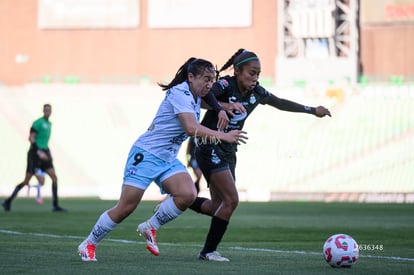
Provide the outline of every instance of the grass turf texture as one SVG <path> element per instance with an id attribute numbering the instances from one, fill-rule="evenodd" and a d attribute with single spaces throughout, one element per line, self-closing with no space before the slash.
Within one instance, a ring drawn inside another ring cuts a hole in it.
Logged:
<path id="1" fill-rule="evenodd" d="M 210 222 L 208 217 L 188 211 L 174 221 L 164 226 L 159 230 L 157 239 L 160 250 L 160 256 L 156 257 L 148 253 L 144 244 L 135 231 L 138 224 L 149 217 L 156 202 L 144 201 L 134 213 L 116 228 L 97 248 L 97 262 L 82 262 L 77 254 L 77 246 L 87 235 L 101 213 L 114 205 L 115 201 L 103 201 L 96 199 L 62 199 L 61 204 L 70 210 L 66 213 L 51 213 L 51 202 L 47 199 L 43 205 L 36 205 L 33 199 L 18 198 L 12 206 L 12 212 L 0 212 L 0 269 L 2 274 L 26 273 L 47 274 L 205 274 L 370 274 L 414 274 L 414 204 L 369 204 L 335 203 L 282 202 L 266 203 L 241 203 L 235 213 L 225 236 L 218 250 L 224 256 L 231 259 L 228 263 L 207 262 L 198 260 L 197 255 L 203 244 Z M 359 245 L 379 245 L 372 250 L 361 250 L 359 260 L 355 266 L 350 269 L 332 269 L 322 258 L 322 247 L 325 240 L 334 233 L 345 233 L 353 236 Z M 383 249 L 379 250 L 381 244 Z"/>

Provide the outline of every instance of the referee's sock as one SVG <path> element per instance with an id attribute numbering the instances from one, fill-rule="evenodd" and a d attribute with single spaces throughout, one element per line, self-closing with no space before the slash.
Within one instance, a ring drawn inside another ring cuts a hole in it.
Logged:
<path id="1" fill-rule="evenodd" d="M 21 183 L 17 185 L 13 191 L 10 197 L 6 199 L 7 203 L 10 204 L 12 200 L 16 197 L 19 192 L 25 185 L 24 183 Z"/>

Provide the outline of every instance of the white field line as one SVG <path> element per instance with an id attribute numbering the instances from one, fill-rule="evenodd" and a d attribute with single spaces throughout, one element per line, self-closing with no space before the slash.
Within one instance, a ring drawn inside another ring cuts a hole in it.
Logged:
<path id="1" fill-rule="evenodd" d="M 318 255 L 322 256 L 322 253 L 309 251 L 289 250 L 268 249 L 258 248 L 250 248 L 235 246 L 237 247 L 226 247 L 231 250 L 250 251 L 258 252 L 275 253 L 295 254 L 312 255 Z M 40 233 L 27 233 L 15 231 L 5 230 L 0 229 L 0 234 L 19 235 L 25 235 L 39 237 L 55 238 L 66 239 L 75 239 L 82 240 L 86 237 L 77 236 L 65 235 L 60 235 Z M 374 255 L 360 254 L 359 257 L 364 258 L 382 259 L 386 260 L 405 261 L 414 261 L 414 258 L 410 258 L 395 256 L 380 256 Z M 145 242 L 141 242 L 128 240 L 106 238 L 105 241 L 120 243 L 137 244 L 145 244 Z M 183 245 L 171 243 L 161 243 L 162 245 L 169 246 L 183 246 Z M 187 246 L 199 247 L 201 245 L 190 245 L 186 245 Z"/>

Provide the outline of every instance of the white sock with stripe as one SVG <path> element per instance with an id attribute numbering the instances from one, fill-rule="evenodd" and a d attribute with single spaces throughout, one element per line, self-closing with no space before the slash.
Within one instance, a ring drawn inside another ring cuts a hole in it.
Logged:
<path id="1" fill-rule="evenodd" d="M 177 207 L 174 202 L 173 198 L 171 196 L 162 202 L 159 208 L 154 214 L 148 221 L 152 226 L 153 228 L 157 230 L 160 226 L 167 223 L 172 220 L 176 218 L 184 212 L 178 208 Z"/>
<path id="2" fill-rule="evenodd" d="M 98 220 L 94 226 L 87 239 L 89 243 L 96 245 L 109 233 L 117 226 L 117 223 L 116 223 L 112 221 L 107 212 L 109 211 L 105 211 L 99 218 Z"/>

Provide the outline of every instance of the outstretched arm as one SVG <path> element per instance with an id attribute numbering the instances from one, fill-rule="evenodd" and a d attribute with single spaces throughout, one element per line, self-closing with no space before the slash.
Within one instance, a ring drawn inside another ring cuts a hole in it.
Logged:
<path id="1" fill-rule="evenodd" d="M 295 112 L 299 112 L 313 114 L 318 117 L 331 116 L 330 111 L 326 108 L 322 106 L 314 107 L 312 107 L 304 105 L 285 99 L 279 98 L 272 94 L 270 94 L 266 103 L 267 104 L 284 111 Z"/>

